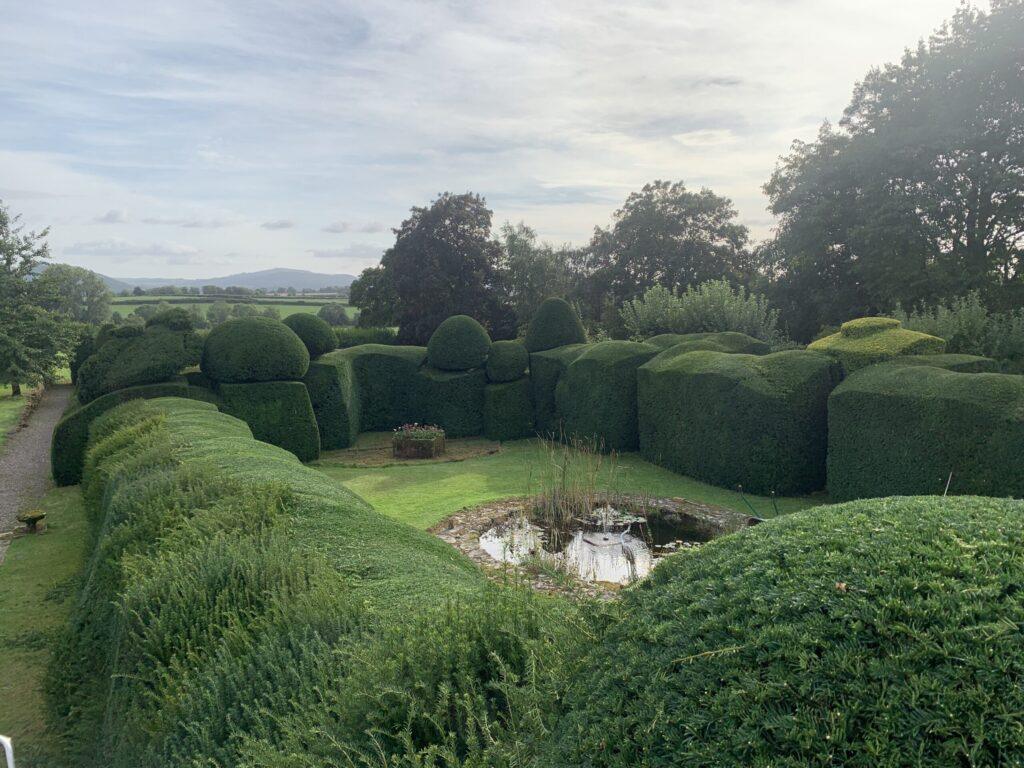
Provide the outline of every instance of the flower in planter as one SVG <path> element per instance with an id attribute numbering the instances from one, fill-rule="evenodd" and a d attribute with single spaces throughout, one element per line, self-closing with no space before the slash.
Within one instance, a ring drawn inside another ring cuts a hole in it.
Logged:
<path id="1" fill-rule="evenodd" d="M 435 425 L 412 423 L 403 425 L 393 430 L 393 455 L 400 458 L 430 458 L 443 454 L 445 449 L 445 433 L 443 429 Z"/>

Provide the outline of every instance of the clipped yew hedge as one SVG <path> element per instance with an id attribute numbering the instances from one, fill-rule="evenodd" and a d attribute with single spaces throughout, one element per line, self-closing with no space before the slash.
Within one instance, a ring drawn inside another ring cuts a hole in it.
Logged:
<path id="1" fill-rule="evenodd" d="M 465 371 L 446 371 L 425 367 L 418 372 L 416 380 L 416 401 L 413 421 L 438 425 L 444 429 L 448 437 L 455 438 L 482 434 L 484 430 L 484 394 L 487 383 L 485 371 L 481 368 Z"/>
<path id="2" fill-rule="evenodd" d="M 310 357 L 305 345 L 296 333 L 281 321 L 264 317 L 249 317 L 229 320 L 215 327 L 207 337 L 202 355 L 201 369 L 211 379 L 220 383 L 248 383 L 272 381 L 302 380 L 308 368 Z"/>
<path id="3" fill-rule="evenodd" d="M 581 321 L 574 308 L 562 298 L 549 298 L 542 303 L 530 323 L 525 340 L 525 346 L 530 353 L 534 353 L 574 344 L 586 343 L 586 334 Z"/>
<path id="4" fill-rule="evenodd" d="M 311 359 L 315 359 L 322 355 L 335 349 L 337 345 L 337 341 L 334 330 L 326 321 L 311 313 L 299 312 L 288 316 L 282 321 L 285 325 L 292 329 L 305 345 Z"/>
<path id="5" fill-rule="evenodd" d="M 535 416 L 534 420 L 536 431 L 543 437 L 559 436 L 562 427 L 561 420 L 557 411 L 556 396 L 556 388 L 559 380 L 571 362 L 584 353 L 587 348 L 586 344 L 573 344 L 530 355 L 530 383 Z"/>
<path id="6" fill-rule="evenodd" d="M 484 366 L 491 346 L 491 339 L 482 325 L 474 319 L 465 315 L 455 315 L 444 320 L 429 338 L 427 349 L 427 358 L 431 366 L 440 370 L 451 371 L 464 371 Z"/>
<path id="7" fill-rule="evenodd" d="M 676 348 L 679 353 L 704 350 L 709 351 L 751 354 L 767 354 L 770 350 L 770 345 L 763 341 L 739 332 L 708 332 L 706 333 L 678 334 L 669 333 L 657 335 L 646 340 L 647 343 L 663 349 Z"/>
<path id="8" fill-rule="evenodd" d="M 321 444 L 319 431 L 308 391 L 304 383 L 300 381 L 273 381 L 239 384 L 220 384 L 217 391 L 222 403 L 222 411 L 246 421 L 256 439 L 285 449 L 296 455 L 302 461 L 312 461 L 319 457 Z"/>
<path id="9" fill-rule="evenodd" d="M 509 382 L 488 384 L 485 389 L 483 410 L 484 434 L 488 439 L 503 441 L 530 437 L 534 435 L 534 414 L 529 380 L 525 377 Z"/>
<path id="10" fill-rule="evenodd" d="M 940 338 L 902 328 L 898 320 L 884 317 L 864 317 L 843 323 L 839 332 L 819 339 L 808 345 L 808 349 L 827 353 L 839 360 L 848 374 L 868 365 L 907 355 L 925 355 L 945 353 L 946 341 Z"/>
<path id="11" fill-rule="evenodd" d="M 334 450 L 350 447 L 355 441 L 360 430 L 360 405 L 355 373 L 349 357 L 330 353 L 311 363 L 303 382 L 306 386 L 315 416 L 323 450 Z"/>
<path id="12" fill-rule="evenodd" d="M 525 376 L 529 365 L 529 354 L 524 345 L 518 341 L 505 340 L 494 342 L 491 346 L 486 365 L 486 371 L 489 382 L 498 383 L 515 381 Z"/>

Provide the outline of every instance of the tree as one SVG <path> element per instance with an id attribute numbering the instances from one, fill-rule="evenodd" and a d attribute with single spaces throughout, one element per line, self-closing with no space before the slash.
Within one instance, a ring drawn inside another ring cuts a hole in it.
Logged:
<path id="1" fill-rule="evenodd" d="M 228 320 L 231 315 L 231 308 L 225 301 L 216 301 L 207 308 L 206 314 L 207 320 L 211 326 L 216 326 Z"/>
<path id="2" fill-rule="evenodd" d="M 42 307 L 63 314 L 78 322 L 94 325 L 98 325 L 106 321 L 110 313 L 112 294 L 103 281 L 92 271 L 79 267 L 63 264 L 54 264 L 47 267 L 36 279 L 36 288 L 40 291 Z"/>
<path id="3" fill-rule="evenodd" d="M 390 327 L 398 324 L 398 297 L 391 279 L 391 273 L 383 266 L 365 268 L 357 279 L 350 285 L 349 303 L 361 309 L 356 323 L 361 327 Z"/>
<path id="4" fill-rule="evenodd" d="M 515 314 L 517 324 L 521 327 L 529 322 L 544 299 L 554 296 L 563 297 L 569 294 L 572 286 L 572 276 L 567 249 L 556 250 L 546 243 L 538 243 L 536 232 L 521 221 L 517 226 L 506 222 L 501 228 L 499 236 L 501 251 L 499 266 L 501 290 L 508 299 Z"/>
<path id="5" fill-rule="evenodd" d="M 858 85 L 838 127 L 825 125 L 814 143 L 796 142 L 764 188 L 781 223 L 766 268 L 774 280 L 772 296 L 780 305 L 795 337 L 808 338 L 823 324 L 833 324 L 849 317 L 891 310 L 894 305 L 932 304 L 945 296 L 976 289 L 992 307 L 1011 307 L 1024 301 L 1024 59 L 1020 42 L 1024 37 L 1024 1 L 994 0 L 990 13 L 965 6 L 926 42 L 906 52 L 900 62 L 870 71 Z"/>
<path id="6" fill-rule="evenodd" d="M 316 315 L 332 326 L 347 326 L 352 325 L 352 321 L 348 316 L 346 306 L 340 303 L 327 303 L 320 307 Z"/>

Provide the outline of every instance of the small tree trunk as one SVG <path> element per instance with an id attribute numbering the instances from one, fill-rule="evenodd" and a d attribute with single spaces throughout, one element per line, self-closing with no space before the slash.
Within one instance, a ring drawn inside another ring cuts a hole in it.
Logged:
<path id="1" fill-rule="evenodd" d="M 11 388 L 12 396 L 17 396 L 21 395 L 21 387 L 19 382 L 11 382 Z"/>

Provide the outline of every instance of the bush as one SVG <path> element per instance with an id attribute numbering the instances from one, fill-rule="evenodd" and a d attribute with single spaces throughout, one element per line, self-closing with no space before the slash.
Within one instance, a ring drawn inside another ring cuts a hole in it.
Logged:
<path id="1" fill-rule="evenodd" d="M 370 327 L 344 327 L 346 328 L 334 328 L 337 339 L 337 348 L 344 349 L 365 344 L 376 344 L 393 345 L 397 343 L 397 331 L 392 328 Z"/>
<path id="2" fill-rule="evenodd" d="M 145 321 L 145 327 L 150 328 L 156 326 L 167 328 L 171 330 L 185 332 L 191 332 L 195 330 L 192 318 L 188 311 L 183 308 L 178 307 L 176 308 L 168 308 L 158 312 Z"/>
<path id="3" fill-rule="evenodd" d="M 1016 716 L 1024 705 L 1024 657 L 1017 627 L 1024 618 L 1024 560 L 1017 556 L 1024 533 L 1024 503 L 990 499 L 895 498 L 818 508 L 779 518 L 666 559 L 645 583 L 624 593 L 620 620 L 612 624 L 583 663 L 565 698 L 568 713 L 558 731 L 559 755 L 551 763 L 564 766 L 845 766 L 855 768 L 894 766 L 1012 765 L 1024 761 L 1024 736 Z"/>
<path id="4" fill-rule="evenodd" d="M 268 318 L 251 317 L 229 320 L 215 327 L 207 337 L 201 360 L 201 370 L 214 381 L 232 383 L 247 383 L 283 380 L 299 380 L 303 378 L 309 366 L 309 353 L 300 338 L 284 323 Z"/>
<path id="5" fill-rule="evenodd" d="M 348 315 L 346 305 L 339 303 L 330 303 L 322 305 L 317 313 L 317 317 L 323 320 L 329 325 L 333 327 L 344 326 L 352 326 L 352 320 Z"/>
<path id="6" fill-rule="evenodd" d="M 336 337 L 333 328 L 320 318 L 308 313 L 300 312 L 288 316 L 283 322 L 297 334 L 305 346 L 312 360 L 336 348 Z"/>
<path id="7" fill-rule="evenodd" d="M 795 350 L 760 356 L 698 351 L 675 356 L 673 348 L 647 362 L 638 372 L 640 450 L 648 461 L 728 489 L 738 485 L 753 493 L 797 494 L 820 489 L 825 483 L 828 396 L 840 379 L 839 367 L 825 354 Z"/>
<path id="8" fill-rule="evenodd" d="M 525 376 L 514 381 L 488 384 L 485 388 L 483 409 L 484 435 L 489 439 L 503 441 L 530 437 L 534 435 L 534 413 L 530 393 L 530 382 Z"/>
<path id="9" fill-rule="evenodd" d="M 929 354 L 927 355 L 915 355 L 898 357 L 893 359 L 893 364 L 910 365 L 920 365 L 934 367 L 964 373 L 998 373 L 999 367 L 995 360 L 988 358 L 964 354 Z"/>
<path id="10" fill-rule="evenodd" d="M 637 405 L 637 369 L 657 354 L 659 349 L 651 345 L 626 341 L 605 341 L 590 346 L 567 366 L 556 387 L 556 406 L 566 437 L 590 441 L 603 450 L 630 451 L 638 448 Z"/>
<path id="11" fill-rule="evenodd" d="M 321 448 L 327 450 L 347 448 L 355 442 L 360 427 L 359 400 L 355 377 L 350 358 L 327 355 L 311 363 L 303 381 L 307 388 L 319 431 Z"/>
<path id="12" fill-rule="evenodd" d="M 389 346 L 368 344 L 346 350 L 333 352 L 321 358 L 322 362 L 337 363 L 348 359 L 355 379 L 355 390 L 358 395 L 359 432 L 389 430 L 404 423 L 425 420 L 418 411 L 420 390 L 417 374 L 426 357 L 425 347 L 403 346 Z"/>
<path id="13" fill-rule="evenodd" d="M 531 354 L 569 345 L 586 343 L 586 333 L 578 315 L 571 305 L 562 298 L 548 298 L 541 304 L 529 325 L 525 339 L 525 346 Z"/>
<path id="14" fill-rule="evenodd" d="M 427 357 L 430 365 L 440 370 L 457 371 L 469 370 L 483 366 L 487 358 L 491 345 L 491 340 L 483 326 L 471 317 L 464 315 L 455 315 L 444 320 L 430 337 L 427 348 Z"/>
<path id="15" fill-rule="evenodd" d="M 223 411 L 247 422 L 256 439 L 288 450 L 302 461 L 312 461 L 319 457 L 320 439 L 317 423 L 306 386 L 301 382 L 265 382 L 238 384 L 220 384 L 218 393 L 223 402 Z"/>
<path id="16" fill-rule="evenodd" d="M 942 339 L 899 327 L 899 321 L 890 318 L 870 317 L 848 321 L 841 326 L 839 333 L 824 337 L 809 344 L 807 349 L 828 353 L 839 360 L 848 374 L 862 367 L 905 355 L 939 354 L 945 352 L 945 343 Z"/>
<path id="17" fill-rule="evenodd" d="M 662 334 L 647 339 L 645 343 L 664 349 L 676 347 L 676 352 L 680 354 L 691 351 L 711 351 L 750 354 L 766 354 L 771 351 L 770 344 L 742 333 L 732 332 L 717 332 L 711 333 L 677 334 Z"/>
<path id="18" fill-rule="evenodd" d="M 417 400 L 412 421 L 435 424 L 443 428 L 449 438 L 483 434 L 484 391 L 487 384 L 485 372 L 479 368 L 468 371 L 445 371 L 424 367 L 418 373 L 416 379 Z"/>
<path id="19" fill-rule="evenodd" d="M 69 361 L 70 376 L 72 383 L 77 383 L 78 372 L 82 365 L 97 349 L 95 337 L 86 332 L 79 340 Z"/>
<path id="20" fill-rule="evenodd" d="M 998 496 L 1024 496 L 1024 474 L 1021 470 L 1021 458 L 1024 454 L 1024 376 L 989 373 L 962 373 L 919 364 L 908 365 L 901 361 L 868 367 L 850 376 L 832 394 L 829 400 L 828 488 L 831 495 L 838 500 L 878 496 L 944 493 L 948 480 L 950 493 Z"/>
<path id="21" fill-rule="evenodd" d="M 556 395 L 556 388 L 559 380 L 570 363 L 586 351 L 587 344 L 573 344 L 530 355 L 530 375 L 531 391 L 535 412 L 535 428 L 540 435 L 558 437 L 561 431 L 561 421 L 557 412 Z"/>
<path id="22" fill-rule="evenodd" d="M 511 382 L 519 379 L 524 376 L 529 365 L 529 354 L 522 342 L 505 340 L 494 342 L 491 347 L 486 366 L 488 380 L 495 383 Z"/>

